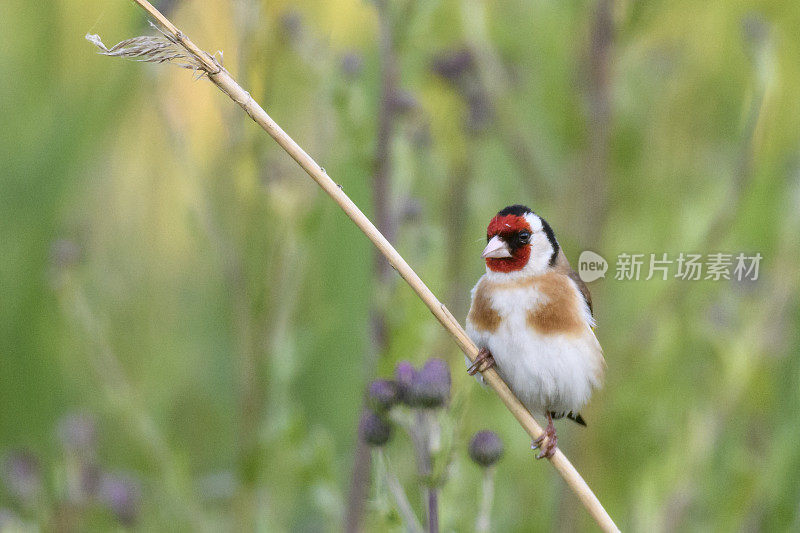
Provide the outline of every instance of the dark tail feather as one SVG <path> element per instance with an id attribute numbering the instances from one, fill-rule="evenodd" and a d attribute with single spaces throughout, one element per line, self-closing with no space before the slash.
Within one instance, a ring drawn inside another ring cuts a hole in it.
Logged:
<path id="1" fill-rule="evenodd" d="M 578 424 L 584 426 L 584 427 L 587 425 L 585 421 L 579 413 L 575 414 L 571 412 L 566 415 L 570 420 L 572 420 Z"/>
<path id="2" fill-rule="evenodd" d="M 568 413 L 567 417 L 580 425 L 581 425 L 585 427 L 587 424 L 579 413 L 578 414 Z"/>
<path id="3" fill-rule="evenodd" d="M 578 424 L 584 426 L 588 426 L 584 420 L 580 414 L 575 414 L 571 412 L 567 413 L 566 415 L 563 413 L 550 412 L 550 416 L 554 419 L 560 419 L 565 416 Z"/>

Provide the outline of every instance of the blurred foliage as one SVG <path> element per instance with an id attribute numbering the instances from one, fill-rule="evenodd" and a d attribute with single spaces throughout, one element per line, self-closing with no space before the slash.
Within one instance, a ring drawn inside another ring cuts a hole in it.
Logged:
<path id="1" fill-rule="evenodd" d="M 0 348 L 0 523 L 97 530 L 134 523 L 143 529 L 336 530 L 342 519 L 366 375 L 362 369 L 373 290 L 369 242 L 270 139 L 213 86 L 173 67 L 136 64 L 97 56 L 82 35 L 98 32 L 108 44 L 149 31 L 141 12 L 127 1 L 0 2 L 0 81 L 6 126 L 0 140 Z M 594 74 L 598 3 L 588 2 L 391 1 L 403 95 L 392 141 L 392 206 L 401 221 L 395 246 L 459 318 L 465 316 L 469 288 L 484 270 L 479 256 L 486 222 L 503 205 L 525 202 L 549 220 L 573 265 L 582 249 L 593 249 L 611 261 L 620 253 L 760 252 L 764 257 L 758 282 L 615 281 L 611 275 L 592 284 L 598 328 L 609 366 L 607 384 L 583 413 L 588 429 L 560 424 L 560 444 L 623 530 L 783 531 L 800 529 L 798 304 L 800 205 L 800 8 L 791 0 L 614 2 L 606 82 Z M 357 0 L 160 2 L 194 41 L 211 52 L 223 50 L 226 68 L 369 214 L 379 94 L 378 21 L 374 4 Z M 506 442 L 506 454 L 497 467 L 494 526 L 501 531 L 593 530 L 590 519 L 549 465 L 535 462 L 526 437 L 498 400 L 461 371 L 463 358 L 412 292 L 400 282 L 381 300 L 388 314 L 390 345 L 378 368 L 387 376 L 399 359 L 447 358 L 453 371 L 456 452 L 440 497 L 442 528 L 465 531 L 473 527 L 482 474 L 466 455 L 470 435 L 491 428 Z M 96 416 L 96 449 L 80 463 L 57 430 L 76 411 Z M 386 451 L 403 482 L 414 485 L 413 452 L 397 440 Z M 91 464 L 101 478 L 89 498 L 75 494 L 75 464 Z M 388 528 L 385 497 L 374 497 L 365 522 L 372 531 Z"/>

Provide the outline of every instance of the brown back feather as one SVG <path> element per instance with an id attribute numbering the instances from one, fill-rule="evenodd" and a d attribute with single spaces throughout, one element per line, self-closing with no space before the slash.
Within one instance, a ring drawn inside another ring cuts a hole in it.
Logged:
<path id="1" fill-rule="evenodd" d="M 559 253 L 554 268 L 563 272 L 571 279 L 575 282 L 589 308 L 590 312 L 593 317 L 593 310 L 591 294 L 587 286 L 575 271 L 571 267 L 568 260 L 564 254 L 563 250 L 559 250 Z"/>

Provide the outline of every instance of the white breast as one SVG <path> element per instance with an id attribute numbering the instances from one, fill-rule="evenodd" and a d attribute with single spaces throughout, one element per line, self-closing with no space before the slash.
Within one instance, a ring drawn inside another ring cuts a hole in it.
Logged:
<path id="1" fill-rule="evenodd" d="M 547 302 L 547 296 L 537 291 L 534 285 L 521 287 L 517 285 L 510 288 L 494 288 L 490 294 L 491 305 L 501 318 L 500 324 L 494 332 L 482 331 L 468 320 L 467 333 L 478 346 L 487 348 L 494 357 L 498 372 L 513 391 L 532 413 L 540 415 L 549 410 L 558 413 L 578 412 L 587 402 L 593 389 L 600 385 L 604 364 L 601 349 L 588 321 L 583 334 L 541 334 L 527 324 L 528 312 Z M 576 286 L 575 297 L 581 300 L 581 306 L 586 308 Z"/>

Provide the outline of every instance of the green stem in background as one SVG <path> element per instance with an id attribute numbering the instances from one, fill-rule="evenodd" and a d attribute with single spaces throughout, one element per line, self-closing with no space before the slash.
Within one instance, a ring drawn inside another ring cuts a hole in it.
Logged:
<path id="1" fill-rule="evenodd" d="M 611 52 L 614 31 L 613 10 L 613 0 L 598 0 L 591 28 L 590 48 L 588 55 L 587 97 L 589 114 L 587 118 L 586 128 L 589 136 L 589 145 L 585 155 L 585 176 L 579 181 L 583 199 L 582 237 L 586 243 L 599 243 L 607 216 L 609 187 L 608 178 L 611 131 L 612 105 L 610 93 L 611 89 Z"/>
<path id="2" fill-rule="evenodd" d="M 438 505 L 438 488 L 434 486 L 428 487 L 428 533 L 439 533 Z"/>
<path id="3" fill-rule="evenodd" d="M 727 193 L 698 242 L 689 249 L 698 250 L 712 250 L 718 247 L 729 233 L 754 182 L 754 173 L 752 168 L 753 156 L 757 141 L 756 137 L 757 127 L 761 119 L 769 86 L 773 80 L 768 74 L 774 66 L 775 58 L 770 38 L 767 34 L 761 42 L 756 42 L 753 58 L 754 90 L 745 120 L 734 170 Z M 663 285 L 662 291 L 653 298 L 648 308 L 638 314 L 639 318 L 630 330 L 635 333 L 629 336 L 631 343 L 637 343 L 637 350 L 642 337 L 663 319 L 664 314 L 674 310 L 674 303 L 683 301 L 693 284 L 680 281 L 676 276 Z M 633 349 L 632 344 L 625 349 Z"/>
<path id="4" fill-rule="evenodd" d="M 549 140 L 539 134 L 532 143 L 525 137 L 537 132 L 526 130 L 517 113 L 508 105 L 495 105 L 493 109 L 497 134 L 503 139 L 503 143 L 508 149 L 508 156 L 516 161 L 519 168 L 520 178 L 529 186 L 528 194 L 540 200 L 552 196 L 552 190 L 558 179 L 558 164 L 549 156 L 554 152 L 548 148 Z M 489 34 L 486 10 L 487 0 L 466 0 L 461 3 L 461 22 L 464 28 L 464 38 L 474 58 L 480 88 L 488 102 L 499 102 L 510 97 L 509 81 L 499 54 L 493 45 Z"/>
<path id="5" fill-rule="evenodd" d="M 776 337 L 775 326 L 780 327 L 780 318 L 789 315 L 792 304 L 791 296 L 797 294 L 800 281 L 795 274 L 800 247 L 796 236 L 800 228 L 800 212 L 796 208 L 800 195 L 800 173 L 786 191 L 788 200 L 781 217 L 783 229 L 777 236 L 776 252 L 772 260 L 774 272 L 784 274 L 775 276 L 767 282 L 769 286 L 759 305 L 752 306 L 752 311 L 743 320 L 744 327 L 739 328 L 734 334 L 728 335 L 718 349 L 721 361 L 726 363 L 720 368 L 721 384 L 712 398 L 702 406 L 697 406 L 690 414 L 688 429 L 681 431 L 681 437 L 663 450 L 657 463 L 644 472 L 643 481 L 664 478 L 658 471 L 670 465 L 681 464 L 683 468 L 700 473 L 711 464 L 713 455 L 719 451 L 719 441 L 726 435 L 725 427 L 739 422 L 738 416 L 743 405 L 750 401 L 747 392 L 754 381 L 760 379 L 760 370 L 770 362 L 770 344 Z M 647 517 L 649 521 L 663 524 L 675 522 L 692 504 L 697 496 L 696 487 L 676 470 L 672 469 L 669 475 L 669 483 L 661 483 L 660 490 L 669 487 L 669 496 L 664 500 L 673 504 L 664 507 L 657 516 Z M 693 451 L 690 457 L 684 457 L 682 453 L 689 446 Z M 770 447 L 778 447 L 779 443 L 770 439 Z M 667 514 L 676 508 L 679 512 L 672 515 Z M 776 478 L 768 476 L 771 484 Z M 642 492 L 650 491 L 650 487 L 645 487 Z"/>
<path id="6" fill-rule="evenodd" d="M 494 496 L 494 482 L 496 469 L 493 465 L 483 469 L 483 473 L 481 495 L 481 500 L 475 528 L 477 533 L 486 533 L 491 531 L 491 512 Z"/>
<path id="7" fill-rule="evenodd" d="M 233 506 L 239 530 L 250 529 L 256 522 L 257 506 L 253 471 L 257 469 L 258 461 L 256 456 L 259 442 L 259 426 L 267 403 L 264 391 L 275 389 L 274 384 L 267 386 L 262 361 L 258 356 L 267 340 L 275 337 L 259 330 L 259 323 L 275 324 L 275 320 L 269 320 L 261 316 L 254 316 L 250 306 L 250 296 L 241 248 L 233 236 L 226 234 L 220 221 L 219 207 L 210 200 L 212 196 L 202 187 L 197 202 L 192 205 L 194 212 L 219 259 L 219 264 L 229 288 L 231 313 L 237 318 L 233 321 L 235 347 L 233 360 L 238 382 L 237 406 L 238 410 L 237 433 L 237 475 L 238 481 Z M 160 107 L 167 126 L 166 133 L 174 153 L 184 167 L 194 176 L 214 176 L 226 169 L 230 161 L 224 158 L 225 163 L 211 168 L 200 167 L 189 154 L 189 149 L 184 138 L 180 134 L 180 127 L 173 119 L 162 100 L 158 100 L 156 105 Z M 275 253 L 280 257 L 272 261 L 280 271 L 284 266 L 291 246 L 297 241 L 291 237 L 285 246 Z M 227 122 L 230 126 L 231 135 L 230 146 L 241 141 L 243 127 L 231 117 Z M 282 312 L 287 307 L 292 310 L 294 297 L 274 298 L 285 304 L 273 306 Z M 281 291 L 286 292 L 286 284 L 275 284 Z M 247 47 L 240 43 L 240 51 Z"/>
<path id="8" fill-rule="evenodd" d="M 143 449 L 147 451 L 166 481 L 163 488 L 169 504 L 182 520 L 198 531 L 207 531 L 201 504 L 195 500 L 192 488 L 188 486 L 187 477 L 177 466 L 179 462 L 157 424 L 149 414 L 138 391 L 133 387 L 120 361 L 110 345 L 102 327 L 79 284 L 68 272 L 63 272 L 59 283 L 61 304 L 66 315 L 70 316 L 84 332 L 93 349 L 87 359 L 88 366 L 106 399 L 105 403 L 113 418 L 123 420 L 134 436 L 138 438 Z"/>
<path id="9" fill-rule="evenodd" d="M 448 235 L 461 237 L 448 239 L 447 271 L 451 275 L 446 291 L 452 309 L 457 316 L 465 316 L 468 310 L 469 298 L 469 287 L 464 275 L 470 270 L 465 268 L 467 251 L 471 249 L 469 245 L 473 243 L 464 233 L 463 228 L 467 227 L 467 216 L 468 210 L 467 199 L 474 174 L 474 167 L 471 153 L 466 155 L 464 163 L 456 164 L 452 170 L 447 200 L 444 208 L 447 216 L 444 222 Z"/>
<path id="10" fill-rule="evenodd" d="M 386 485 L 395 501 L 399 513 L 403 519 L 406 531 L 410 533 L 421 533 L 423 530 L 417 517 L 412 508 L 401 484 L 391 469 L 388 459 L 382 447 L 379 447 L 374 449 L 377 459 L 377 471 L 381 474 Z"/>
<path id="11" fill-rule="evenodd" d="M 392 205 L 392 158 L 391 147 L 395 129 L 396 110 L 394 104 L 395 96 L 398 90 L 399 68 L 395 45 L 392 21 L 385 1 L 375 3 L 378 11 L 381 79 L 380 99 L 378 104 L 377 136 L 374 160 L 374 171 L 372 183 L 372 196 L 374 216 L 378 230 L 391 242 L 397 231 L 397 217 Z M 388 322 L 387 315 L 388 295 L 394 283 L 393 269 L 379 250 L 374 250 L 373 255 L 373 282 L 375 286 L 369 321 L 371 344 L 365 349 L 363 369 L 366 383 L 374 377 L 378 360 L 388 347 Z M 356 434 L 356 441 L 350 489 L 345 515 L 344 526 L 345 531 L 353 533 L 359 530 L 369 489 L 370 467 L 371 454 L 368 445 Z"/>
<path id="12" fill-rule="evenodd" d="M 427 512 L 428 524 L 428 533 L 438 533 L 439 529 L 438 504 L 438 480 L 434 478 L 433 462 L 434 454 L 439 451 L 441 444 L 441 429 L 434 409 L 415 409 L 416 423 L 410 428 L 414 433 L 412 439 L 417 449 L 418 467 L 420 480 L 423 485 L 422 489 L 423 505 Z"/>
<path id="13" fill-rule="evenodd" d="M 238 386 L 237 404 L 238 412 L 236 428 L 237 434 L 236 467 L 238 481 L 233 501 L 234 514 L 237 528 L 244 529 L 253 528 L 257 522 L 258 508 L 257 486 L 258 473 L 262 465 L 262 460 L 259 456 L 259 428 L 267 408 L 265 391 L 269 389 L 265 373 L 264 354 L 265 337 L 260 326 L 264 317 L 257 316 L 258 312 L 251 307 L 253 298 L 249 288 L 249 274 L 242 257 L 242 248 L 235 236 L 225 239 L 236 253 L 232 256 L 227 280 L 230 287 L 232 312 L 235 318 L 232 325 L 235 336 L 234 368 Z M 258 14 L 256 2 L 252 0 L 240 0 L 234 3 L 232 14 L 237 27 L 238 53 L 238 70 L 242 75 L 246 75 L 251 42 L 254 28 L 253 20 Z M 227 116 L 226 124 L 231 132 L 230 147 L 246 144 L 245 129 L 233 117 Z M 281 307 L 277 304 L 273 309 Z"/>

